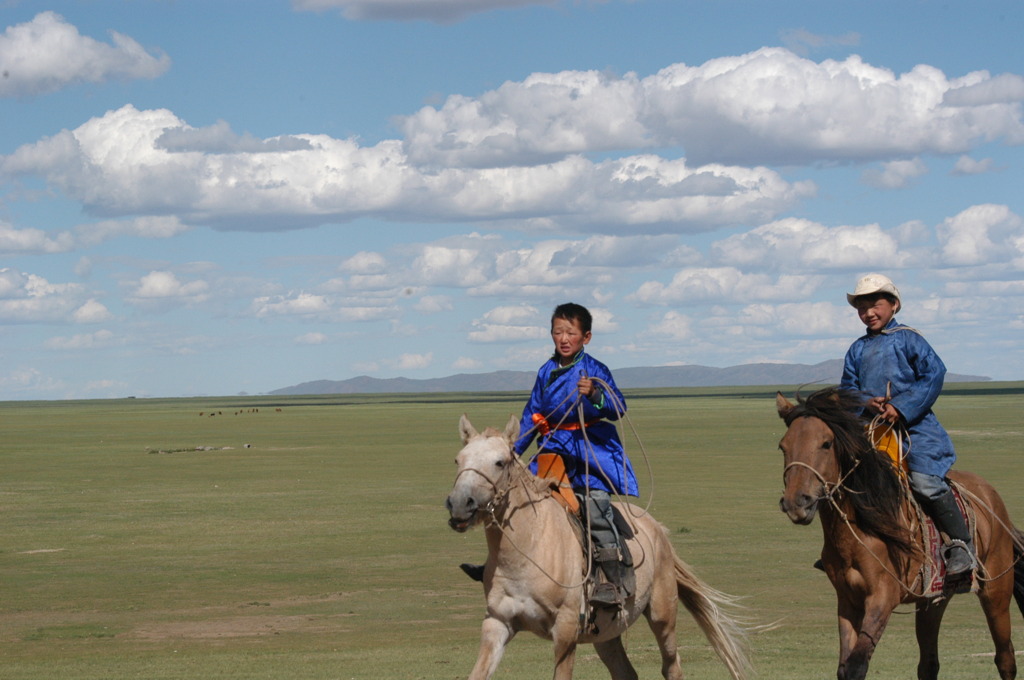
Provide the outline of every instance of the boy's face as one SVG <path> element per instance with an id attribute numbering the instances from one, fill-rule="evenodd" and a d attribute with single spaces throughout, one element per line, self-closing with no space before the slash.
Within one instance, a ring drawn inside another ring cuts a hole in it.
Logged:
<path id="1" fill-rule="evenodd" d="M 877 334 L 886 327 L 896 313 L 896 307 L 894 303 L 884 296 L 866 296 L 854 299 L 854 305 L 857 310 L 860 319 L 867 329 L 868 333 Z"/>
<path id="2" fill-rule="evenodd" d="M 573 359 L 591 339 L 591 333 L 582 331 L 578 321 L 557 318 L 552 321 L 551 330 L 551 335 L 554 345 L 556 354 L 559 358 L 559 363 L 565 365 Z"/>

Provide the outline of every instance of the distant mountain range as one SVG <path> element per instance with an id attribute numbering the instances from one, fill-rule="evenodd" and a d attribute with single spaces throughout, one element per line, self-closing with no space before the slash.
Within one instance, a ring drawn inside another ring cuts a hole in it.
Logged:
<path id="1" fill-rule="evenodd" d="M 772 363 L 760 363 L 721 368 L 694 365 L 620 368 L 612 369 L 619 388 L 699 387 L 820 384 L 825 385 L 839 383 L 844 361 L 835 359 L 812 365 Z M 415 393 L 530 391 L 536 376 L 536 372 L 498 371 L 478 374 L 460 374 L 434 379 L 416 379 L 400 378 L 380 379 L 364 376 L 339 381 L 321 380 L 307 382 L 268 392 L 272 395 Z M 947 374 L 945 382 L 973 382 L 990 381 L 990 377 L 952 374 Z"/>

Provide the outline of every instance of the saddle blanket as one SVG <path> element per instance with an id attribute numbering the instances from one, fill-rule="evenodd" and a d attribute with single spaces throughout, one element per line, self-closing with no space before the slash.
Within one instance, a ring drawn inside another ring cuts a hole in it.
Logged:
<path id="1" fill-rule="evenodd" d="M 925 559 L 921 568 L 921 576 L 924 586 L 923 597 L 930 598 L 948 596 L 953 593 L 976 592 L 978 585 L 973 573 L 966 574 L 949 583 L 946 582 L 946 567 L 942 556 L 943 538 L 934 521 L 915 502 L 920 522 Z M 974 535 L 976 520 L 971 508 L 964 502 L 958 485 L 951 482 L 950 486 L 954 493 L 957 503 L 967 522 L 969 531 Z"/>

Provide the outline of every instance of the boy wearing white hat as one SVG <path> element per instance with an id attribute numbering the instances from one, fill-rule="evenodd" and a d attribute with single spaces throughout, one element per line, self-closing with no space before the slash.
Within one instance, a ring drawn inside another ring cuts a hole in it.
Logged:
<path id="1" fill-rule="evenodd" d="M 903 422 L 911 445 L 907 447 L 910 485 L 919 502 L 949 539 L 943 550 L 947 576 L 957 576 L 970 571 L 976 566 L 972 536 L 945 477 L 956 458 L 952 441 L 932 411 L 932 407 L 941 392 L 946 368 L 934 350 L 918 331 L 895 320 L 894 316 L 901 308 L 900 292 L 889 278 L 880 274 L 869 274 L 858 280 L 855 290 L 847 295 L 848 303 L 855 307 L 868 332 L 853 343 L 846 354 L 840 387 L 859 391 L 866 396 L 866 409 L 891 423 Z"/>

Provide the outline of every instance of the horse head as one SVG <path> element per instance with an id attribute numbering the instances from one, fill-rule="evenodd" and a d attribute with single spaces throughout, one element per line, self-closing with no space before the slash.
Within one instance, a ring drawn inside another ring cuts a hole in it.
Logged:
<path id="1" fill-rule="evenodd" d="M 519 435 L 519 424 L 515 416 L 511 417 L 502 433 L 488 427 L 481 433 L 477 432 L 465 414 L 460 418 L 459 430 L 463 446 L 455 460 L 458 470 L 453 487 L 445 502 L 450 515 L 449 524 L 455 531 L 464 532 L 481 521 L 490 510 L 500 493 L 508 489 L 513 471 L 518 463 L 512 448 Z"/>
<path id="2" fill-rule="evenodd" d="M 835 433 L 822 419 L 802 410 L 799 406 L 788 401 L 781 393 L 777 393 L 776 399 L 779 416 L 787 423 L 787 431 L 778 445 L 784 456 L 784 491 L 779 503 L 781 509 L 793 523 L 804 525 L 811 523 L 816 515 L 819 501 L 829 496 L 830 490 L 837 486 L 841 472 L 835 453 Z"/>

